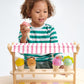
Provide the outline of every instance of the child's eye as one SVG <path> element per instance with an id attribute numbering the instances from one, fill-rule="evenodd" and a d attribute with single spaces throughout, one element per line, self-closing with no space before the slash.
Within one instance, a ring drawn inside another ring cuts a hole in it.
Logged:
<path id="1" fill-rule="evenodd" d="M 36 11 L 36 13 L 41 13 L 38 11 Z"/>
<path id="2" fill-rule="evenodd" d="M 44 11 L 44 13 L 47 13 L 47 11 Z"/>

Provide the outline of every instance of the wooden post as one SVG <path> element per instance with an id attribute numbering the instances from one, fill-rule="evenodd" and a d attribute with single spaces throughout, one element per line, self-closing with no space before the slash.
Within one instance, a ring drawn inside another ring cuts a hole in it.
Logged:
<path id="1" fill-rule="evenodd" d="M 76 84 L 76 53 L 74 53 L 74 64 L 73 65 L 74 69 L 73 67 L 74 72 L 73 79 L 73 84 Z"/>
<path id="2" fill-rule="evenodd" d="M 78 45 L 76 47 L 76 51 L 78 51 L 74 53 L 73 56 L 74 61 L 73 66 L 74 73 L 73 78 L 73 84 L 76 84 L 76 56 L 78 53 L 80 48 L 78 43 Z M 76 45 L 76 43 L 73 44 Z"/>
<path id="3" fill-rule="evenodd" d="M 8 46 L 7 46 L 9 51 L 12 56 L 12 63 L 13 69 L 12 67 L 13 71 L 13 84 L 16 84 L 16 78 L 15 69 L 16 71 L 15 64 L 15 52 L 11 52 L 12 47 L 9 43 Z M 12 42 L 12 44 L 13 44 L 13 43 Z"/>

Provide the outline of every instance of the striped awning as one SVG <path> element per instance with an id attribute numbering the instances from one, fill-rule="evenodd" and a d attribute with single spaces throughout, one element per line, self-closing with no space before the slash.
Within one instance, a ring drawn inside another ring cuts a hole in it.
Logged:
<path id="1" fill-rule="evenodd" d="M 28 54 L 26 53 L 31 54 L 43 54 L 56 53 L 61 53 L 59 52 L 64 53 L 69 53 L 76 52 L 76 45 L 75 45 L 72 43 L 14 43 L 16 44 L 12 45 L 12 52 L 16 52 L 24 54 Z"/>

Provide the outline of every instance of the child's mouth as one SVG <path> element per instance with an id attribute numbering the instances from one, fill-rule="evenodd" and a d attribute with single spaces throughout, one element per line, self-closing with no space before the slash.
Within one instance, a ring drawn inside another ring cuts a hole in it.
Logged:
<path id="1" fill-rule="evenodd" d="M 44 18 L 38 20 L 41 22 L 45 21 L 44 20 Z"/>

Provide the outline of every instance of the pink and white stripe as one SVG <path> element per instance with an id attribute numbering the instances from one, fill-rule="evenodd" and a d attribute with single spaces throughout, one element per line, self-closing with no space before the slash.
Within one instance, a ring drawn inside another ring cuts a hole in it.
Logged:
<path id="1" fill-rule="evenodd" d="M 64 53 L 69 53 L 76 52 L 76 45 L 75 45 L 72 43 L 14 43 L 16 44 L 12 45 L 12 52 L 16 52 L 24 54 L 24 53 L 35 54 L 43 54 L 56 53 L 61 53 L 59 52 Z"/>

